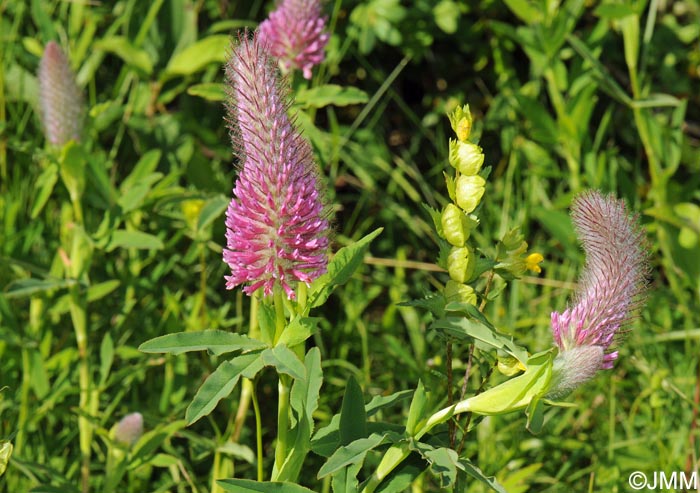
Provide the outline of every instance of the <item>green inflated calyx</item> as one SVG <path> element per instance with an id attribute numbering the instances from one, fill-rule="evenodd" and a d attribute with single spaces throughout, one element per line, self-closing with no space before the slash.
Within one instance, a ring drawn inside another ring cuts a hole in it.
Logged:
<path id="1" fill-rule="evenodd" d="M 458 303 L 467 303 L 472 305 L 476 305 L 477 300 L 475 291 L 471 286 L 451 280 L 448 280 L 446 284 L 443 292 L 446 299 L 447 303 L 457 302 Z"/>
<path id="2" fill-rule="evenodd" d="M 481 176 L 475 175 L 473 176 L 461 175 L 456 181 L 455 193 L 457 205 L 466 213 L 470 213 L 478 206 L 485 191 L 485 181 Z"/>
<path id="3" fill-rule="evenodd" d="M 448 204 L 443 211 L 441 217 L 441 224 L 444 237 L 451 245 L 459 247 L 463 246 L 469 238 L 472 229 L 476 226 L 477 222 L 466 215 L 460 208 L 453 204 Z"/>
<path id="4" fill-rule="evenodd" d="M 472 277 L 475 267 L 475 259 L 473 251 L 470 247 L 466 246 L 461 247 L 453 247 L 450 252 L 447 259 L 448 271 L 451 279 L 459 283 L 465 283 Z"/>
<path id="5" fill-rule="evenodd" d="M 450 139 L 449 150 L 449 161 L 451 165 L 465 175 L 475 175 L 480 171 L 484 161 L 484 155 L 481 148 L 477 145 L 470 142 L 463 142 L 458 140 Z"/>

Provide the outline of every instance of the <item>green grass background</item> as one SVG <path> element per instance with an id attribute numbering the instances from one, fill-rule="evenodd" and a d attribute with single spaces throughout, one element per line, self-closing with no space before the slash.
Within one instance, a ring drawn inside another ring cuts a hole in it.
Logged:
<path id="1" fill-rule="evenodd" d="M 368 97 L 335 98 L 335 105 L 302 98 L 299 118 L 328 182 L 328 198 L 334 209 L 334 250 L 382 226 L 366 266 L 315 315 L 325 317 L 314 341 L 322 350 L 325 378 L 317 420 L 322 423 L 338 411 L 347 379 L 354 374 L 368 397 L 415 387 L 420 378 L 443 384 L 443 341 L 426 331 L 429 315 L 396 303 L 426 295 L 447 277 L 416 262 L 434 263 L 436 250 L 430 221 L 421 203 L 440 208 L 448 201 L 444 184 L 450 128 L 445 113 L 459 104 L 471 104 L 476 132 L 492 170 L 480 212 L 476 244 L 487 252 L 509 227 L 521 226 L 532 249 L 545 255 L 542 275 L 500 285 L 502 295 L 487 307 L 488 317 L 532 352 L 550 347 L 549 313 L 565 307 L 584 261 L 566 212 L 575 193 L 594 187 L 624 198 L 646 228 L 652 263 L 648 301 L 622 342 L 617 364 L 568 398 L 576 407 L 547 410 L 544 432 L 531 436 L 522 414 L 484 419 L 468 436 L 467 453 L 487 474 L 496 475 L 509 492 L 624 492 L 630 471 L 697 471 L 700 448 L 698 436 L 700 305 L 700 6 L 697 1 L 461 1 L 335 0 L 326 5 L 332 33 L 325 64 L 315 70 L 311 86 L 330 83 L 362 90 Z M 79 286 L 87 293 L 89 361 L 100 388 L 99 412 L 91 420 L 98 429 L 92 444 L 92 488 L 101 491 L 108 429 L 126 413 L 140 411 L 149 430 L 165 430 L 128 473 L 119 491 L 210 491 L 214 452 L 230 476 L 254 478 L 252 419 L 244 429 L 238 446 L 225 447 L 238 397 L 237 390 L 205 420 L 171 433 L 165 426 L 181 419 L 199 384 L 216 365 L 216 358 L 198 354 L 164 357 L 137 352 L 140 343 L 164 333 L 214 328 L 246 332 L 249 300 L 238 291 L 224 290 L 223 214 L 236 174 L 221 105 L 201 84 L 221 82 L 229 35 L 264 20 L 273 2 L 193 0 L 67 2 L 0 0 L 0 387 L 0 438 L 11 439 L 17 447 L 0 485 L 0 492 L 77 491 L 81 466 L 78 442 L 78 355 L 70 315 L 70 285 L 64 264 L 70 200 L 45 143 L 38 113 L 37 66 L 45 43 L 54 39 L 67 50 L 90 115 L 85 135 L 90 154 L 83 204 L 85 228 L 92 244 L 92 261 Z M 148 233 L 150 243 L 134 245 L 114 242 L 113 229 Z M 302 482 L 319 492 L 330 487 L 314 478 L 322 459 L 311 455 Z M 277 394 L 272 374 L 260 385 L 261 402 L 273 409 Z M 272 414 L 264 423 L 271 464 L 275 423 Z M 439 491 L 428 476 L 413 491 Z M 297 75 L 290 80 L 295 92 L 304 91 L 308 83 Z M 463 367 L 465 348 L 456 348 L 457 368 Z M 406 410 L 399 409 L 386 419 L 400 423 Z M 484 373 L 492 360 L 482 354 L 480 369 Z M 149 173 L 129 178 L 138 164 Z M 475 482 L 467 491 L 486 491 Z"/>

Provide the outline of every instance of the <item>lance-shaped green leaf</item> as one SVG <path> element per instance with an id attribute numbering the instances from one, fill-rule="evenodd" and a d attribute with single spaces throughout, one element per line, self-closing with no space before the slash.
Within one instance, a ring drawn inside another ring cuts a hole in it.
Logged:
<path id="1" fill-rule="evenodd" d="M 353 274 L 360 266 L 371 241 L 382 232 L 382 228 L 379 228 L 353 244 L 340 249 L 329 263 L 326 274 L 322 275 L 312 283 L 309 297 L 310 301 L 309 306 L 314 307 L 320 306 L 325 302 L 336 287 L 343 284 L 348 281 Z"/>
<path id="2" fill-rule="evenodd" d="M 224 491 L 234 493 L 256 492 L 265 493 L 314 493 L 313 491 L 297 484 L 285 482 L 259 482 L 251 480 L 239 479 L 223 479 L 216 482 Z"/>
<path id="3" fill-rule="evenodd" d="M 186 412 L 186 418 L 189 425 L 212 412 L 220 400 L 229 396 L 242 376 L 249 378 L 253 377 L 264 367 L 260 353 L 250 353 L 236 357 L 229 361 L 222 362 L 214 372 L 208 376 L 197 392 Z"/>
<path id="4" fill-rule="evenodd" d="M 274 366 L 278 373 L 283 373 L 289 375 L 295 379 L 306 379 L 306 370 L 304 365 L 299 359 L 294 352 L 290 350 L 287 346 L 279 344 L 273 348 L 269 348 L 262 352 L 261 357 L 265 366 Z"/>
<path id="5" fill-rule="evenodd" d="M 320 479 L 345 467 L 353 464 L 362 463 L 367 453 L 371 450 L 386 442 L 387 438 L 385 434 L 373 434 L 366 438 L 358 439 L 345 446 L 338 448 L 335 452 L 320 469 L 317 476 Z"/>
<path id="6" fill-rule="evenodd" d="M 179 354 L 192 351 L 201 351 L 205 350 L 214 355 L 219 355 L 231 352 L 256 350 L 266 347 L 264 343 L 244 335 L 218 330 L 207 330 L 195 332 L 182 332 L 160 336 L 145 342 L 139 347 L 139 351 L 150 353 L 162 353 Z"/>

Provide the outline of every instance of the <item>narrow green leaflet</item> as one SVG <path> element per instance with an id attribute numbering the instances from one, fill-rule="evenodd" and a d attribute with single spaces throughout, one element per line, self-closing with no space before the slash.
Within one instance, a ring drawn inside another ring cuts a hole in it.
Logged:
<path id="1" fill-rule="evenodd" d="M 125 63 L 141 71 L 147 75 L 151 74 L 153 70 L 153 63 L 147 51 L 136 47 L 126 38 L 122 36 L 108 36 L 100 40 L 96 41 L 94 45 L 95 49 L 110 52 L 122 59 Z"/>
<path id="2" fill-rule="evenodd" d="M 422 381 L 419 381 L 417 388 L 415 392 L 410 406 L 406 424 L 406 432 L 411 436 L 413 436 L 423 422 L 428 418 L 427 411 L 429 400 Z"/>
<path id="3" fill-rule="evenodd" d="M 286 327 L 278 341 L 278 344 L 284 344 L 289 347 L 293 347 L 304 342 L 315 333 L 321 318 L 317 317 L 305 317 L 297 316 L 292 319 L 287 327 Z"/>
<path id="4" fill-rule="evenodd" d="M 291 436 L 293 436 L 293 443 L 285 461 L 277 474 L 273 479 L 277 480 L 296 479 L 298 476 L 310 447 L 310 440 L 314 427 L 313 414 L 318 407 L 319 394 L 323 378 L 320 350 L 313 347 L 305 356 L 305 367 L 306 379 L 295 379 L 290 396 L 290 402 L 293 412 Z"/>
<path id="5" fill-rule="evenodd" d="M 228 198 L 222 195 L 218 195 L 210 199 L 206 202 L 199 215 L 197 223 L 197 228 L 201 230 L 209 225 L 224 213 L 230 201 Z"/>
<path id="6" fill-rule="evenodd" d="M 218 83 L 202 83 L 191 86 L 186 90 L 189 95 L 200 97 L 209 101 L 216 102 L 225 101 L 227 97 L 224 84 Z"/>
<path id="7" fill-rule="evenodd" d="M 332 488 L 334 493 L 357 493 L 359 490 L 359 482 L 357 478 L 357 475 L 362 468 L 362 463 L 358 462 L 358 463 L 347 466 L 334 474 L 332 477 Z"/>
<path id="8" fill-rule="evenodd" d="M 76 281 L 64 279 L 45 279 L 47 280 L 33 279 L 25 279 L 12 282 L 8 285 L 4 293 L 5 298 L 15 298 L 28 297 L 40 293 L 61 288 L 67 288 L 75 284 Z"/>
<path id="9" fill-rule="evenodd" d="M 477 466 L 467 459 L 462 458 L 460 461 L 461 468 L 464 472 L 485 484 L 498 493 L 507 493 L 503 486 L 497 481 L 495 477 L 486 476 Z"/>
<path id="10" fill-rule="evenodd" d="M 216 482 L 224 491 L 234 493 L 256 492 L 267 493 L 316 493 L 311 490 L 302 486 L 293 483 L 283 482 L 259 482 L 251 480 L 239 479 L 223 479 Z"/>
<path id="11" fill-rule="evenodd" d="M 234 389 L 242 375 L 248 376 L 253 368 L 255 374 L 263 367 L 259 353 L 250 353 L 236 357 L 229 361 L 222 362 L 214 372 L 209 375 L 197 392 L 186 412 L 186 418 L 189 425 L 212 412 L 220 400 L 226 398 Z"/>
<path id="12" fill-rule="evenodd" d="M 346 446 L 340 447 L 336 451 L 319 470 L 317 477 L 320 479 L 341 469 L 349 465 L 363 462 L 367 452 L 386 442 L 386 434 L 373 434 L 366 438 L 358 439 Z"/>
<path id="13" fill-rule="evenodd" d="M 140 231 L 116 230 L 112 234 L 109 242 L 105 250 L 109 253 L 117 248 L 129 248 L 153 250 L 160 250 L 164 248 L 164 245 L 161 239 L 154 235 Z"/>
<path id="14" fill-rule="evenodd" d="M 454 485 L 457 478 L 457 469 L 462 467 L 460 467 L 458 454 L 454 450 L 443 447 L 435 448 L 427 444 L 418 442 L 412 448 L 418 452 L 430 465 L 430 471 L 436 477 L 441 488 L 448 488 Z"/>
<path id="15" fill-rule="evenodd" d="M 58 165 L 52 163 L 45 169 L 36 181 L 35 189 L 39 191 L 35 194 L 34 201 L 31 212 L 31 218 L 36 219 L 51 195 L 58 178 L 59 170 Z"/>
<path id="16" fill-rule="evenodd" d="M 435 321 L 431 324 L 431 328 L 441 330 L 446 334 L 457 339 L 473 338 L 476 341 L 496 349 L 503 350 L 523 363 L 527 362 L 527 351 L 515 344 L 509 336 L 502 335 L 482 324 L 481 322 L 464 317 L 451 317 L 449 316 Z"/>
<path id="17" fill-rule="evenodd" d="M 162 153 L 159 149 L 154 149 L 145 153 L 136 164 L 131 172 L 122 182 L 120 186 L 120 191 L 123 193 L 139 183 L 140 183 L 143 178 L 155 172 L 159 163 Z"/>
<path id="18" fill-rule="evenodd" d="M 256 350 L 264 348 L 265 344 L 248 336 L 219 330 L 207 330 L 196 332 L 181 332 L 158 337 L 145 342 L 139 347 L 139 351 L 150 353 L 162 353 L 179 354 L 192 351 L 200 351 L 205 350 L 214 355 L 219 355 L 231 352 Z"/>
<path id="19" fill-rule="evenodd" d="M 347 445 L 353 441 L 367 436 L 367 425 L 364 400 L 362 390 L 354 377 L 355 376 L 351 376 L 346 387 L 342 403 L 340 415 L 339 430 L 340 446 Z"/>
<path id="20" fill-rule="evenodd" d="M 355 87 L 345 87 L 334 84 L 327 84 L 311 88 L 300 90 L 295 97 L 296 103 L 304 107 L 309 107 L 320 108 L 328 105 L 345 106 L 355 104 L 366 103 L 369 99 L 367 93 Z"/>
<path id="21" fill-rule="evenodd" d="M 370 242 L 380 234 L 383 228 L 378 228 L 350 246 L 344 247 L 340 249 L 329 263 L 327 273 L 320 277 L 312 284 L 309 297 L 311 301 L 310 306 L 315 307 L 322 305 L 325 302 L 336 287 L 343 284 L 348 281 L 355 271 L 359 268 L 363 261 L 364 256 L 369 247 Z"/>

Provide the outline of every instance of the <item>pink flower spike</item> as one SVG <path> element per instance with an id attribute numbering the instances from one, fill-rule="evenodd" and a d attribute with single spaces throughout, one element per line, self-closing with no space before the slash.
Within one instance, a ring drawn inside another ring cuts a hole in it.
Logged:
<path id="1" fill-rule="evenodd" d="M 561 313 L 553 312 L 551 316 L 551 324 L 554 340 L 560 351 L 555 361 L 554 371 L 560 375 L 554 379 L 554 395 L 561 395 L 593 377 L 598 370 L 611 368 L 618 355 L 617 351 L 606 353 L 641 304 L 648 270 L 644 233 L 638 225 L 636 217 L 629 214 L 623 201 L 603 195 L 596 191 L 589 191 L 577 197 L 572 207 L 572 217 L 576 232 L 583 245 L 586 256 L 586 262 L 579 281 L 579 287 L 574 299 L 574 304 Z"/>
<path id="2" fill-rule="evenodd" d="M 57 43 L 50 41 L 46 46 L 39 66 L 40 102 L 42 118 L 46 137 L 52 144 L 62 146 L 72 139 L 79 140 L 81 136 L 83 117 L 83 106 L 81 93 L 76 83 L 67 58 Z"/>
<path id="3" fill-rule="evenodd" d="M 274 63 L 255 36 L 249 40 L 244 34 L 226 66 L 226 79 L 230 89 L 227 116 L 234 149 L 242 164 L 233 192 L 234 196 L 226 212 L 227 244 L 222 257 L 231 269 L 231 276 L 226 277 L 228 290 L 248 282 L 243 291 L 250 295 L 261 287 L 265 295 L 271 294 L 276 283 L 291 300 L 295 298 L 293 282 L 310 283 L 326 271 L 329 223 L 325 216 L 316 168 L 310 145 L 294 127 L 287 114 L 289 103 L 282 97 L 287 88 L 281 83 Z"/>
<path id="4" fill-rule="evenodd" d="M 320 0 L 281 0 L 277 7 L 259 27 L 259 37 L 262 44 L 266 45 L 272 55 L 279 60 L 280 64 L 285 72 L 295 68 L 303 70 L 303 76 L 307 79 L 311 79 L 311 69 L 322 62 L 325 56 L 324 49 L 329 39 L 329 34 L 325 31 L 326 23 L 326 18 L 321 15 L 322 11 Z"/>

